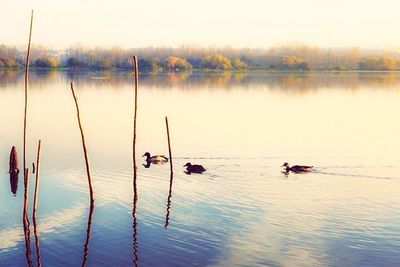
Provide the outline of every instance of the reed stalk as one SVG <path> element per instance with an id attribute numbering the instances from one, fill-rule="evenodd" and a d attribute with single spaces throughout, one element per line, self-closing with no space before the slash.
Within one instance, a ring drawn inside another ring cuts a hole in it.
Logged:
<path id="1" fill-rule="evenodd" d="M 167 200 L 167 209 L 166 214 L 165 229 L 168 227 L 169 223 L 169 218 L 171 203 L 172 192 L 173 174 L 173 162 L 171 148 L 170 136 L 169 129 L 168 119 L 169 118 L 165 117 L 166 126 L 168 145 L 169 153 L 170 171 L 170 181 L 169 192 Z"/>
<path id="2" fill-rule="evenodd" d="M 87 176 L 90 195 L 90 201 L 91 207 L 94 203 L 94 198 L 92 185 L 91 180 L 90 168 L 89 163 L 88 156 L 85 139 L 81 121 L 80 117 L 80 113 L 78 103 L 77 97 L 76 97 L 72 81 L 71 84 L 71 90 L 74 100 L 76 108 L 77 114 L 77 118 L 79 126 L 81 137 L 83 150 L 84 154 L 86 169 Z"/>
<path id="3" fill-rule="evenodd" d="M 169 225 L 170 211 L 172 203 L 172 199 L 171 201 L 172 196 L 172 192 L 173 176 L 173 172 L 170 173 L 170 178 L 169 191 L 167 201 L 166 215 L 164 228 L 167 229 L 168 225 Z"/>
<path id="4" fill-rule="evenodd" d="M 29 62 L 30 56 L 31 38 L 32 34 L 33 16 L 33 9 L 31 12 L 30 26 L 29 35 L 28 45 L 25 63 L 25 70 L 24 91 L 24 113 L 23 142 L 23 168 L 25 172 L 26 164 L 26 138 L 27 118 L 28 98 L 28 90 L 29 70 Z"/>
<path id="5" fill-rule="evenodd" d="M 137 197 L 137 187 L 136 183 L 137 179 L 137 172 L 136 151 L 136 140 L 137 120 L 137 105 L 138 101 L 137 97 L 138 89 L 138 61 L 137 56 L 133 56 L 134 66 L 135 66 L 134 73 L 134 82 L 135 86 L 134 89 L 134 112 L 133 141 L 133 159 L 134 179 L 134 184 L 133 182 L 134 188 L 134 193 L 136 199 Z"/>
<path id="6" fill-rule="evenodd" d="M 41 140 L 38 141 L 37 156 L 36 164 L 35 181 L 35 187 L 34 196 L 33 209 L 32 218 L 35 219 L 36 217 L 37 205 L 37 201 L 39 189 L 39 174 L 40 160 L 41 144 Z"/>
<path id="7" fill-rule="evenodd" d="M 132 214 L 133 220 L 132 224 L 133 232 L 133 265 L 138 267 L 138 260 L 139 262 L 138 253 L 138 249 L 137 226 L 137 221 L 136 212 L 138 196 L 137 191 L 137 173 L 136 150 L 136 141 L 137 119 L 138 87 L 138 61 L 137 56 L 133 56 L 134 66 L 134 114 L 133 137 L 133 179 L 133 186 L 134 192 L 133 201 Z"/>
<path id="8" fill-rule="evenodd" d="M 169 118 L 165 117 L 166 126 L 167 134 L 168 143 L 169 155 L 170 169 L 171 175 L 173 172 L 173 162 L 171 148 L 170 137 L 169 128 L 168 119 Z"/>

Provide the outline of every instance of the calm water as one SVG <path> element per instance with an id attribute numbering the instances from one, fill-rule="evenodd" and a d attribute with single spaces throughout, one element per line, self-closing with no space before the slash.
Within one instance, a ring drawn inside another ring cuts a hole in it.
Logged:
<path id="1" fill-rule="evenodd" d="M 137 145 L 139 163 L 144 152 L 168 154 L 164 116 L 169 118 L 175 172 L 170 196 L 169 164 L 138 168 L 138 200 L 133 218 L 132 161 L 133 87 L 132 74 L 80 73 L 31 73 L 29 102 L 27 162 L 34 162 L 38 138 L 42 140 L 41 180 L 38 210 L 38 228 L 43 266 L 80 266 L 85 256 L 89 266 L 400 266 L 400 73 L 314 73 L 304 74 L 262 73 L 168 74 L 140 77 Z M 1 72 L 0 78 L 0 266 L 27 266 L 22 222 L 23 180 L 20 173 L 16 195 L 12 194 L 8 169 L 8 158 L 12 145 L 16 146 L 22 164 L 23 77 L 21 73 Z M 90 239 L 86 247 L 89 207 L 89 199 L 81 143 L 72 96 L 69 87 L 69 81 L 74 81 L 79 100 L 92 170 L 95 198 L 95 207 L 90 226 Z M 294 164 L 308 164 L 316 166 L 313 173 L 286 176 L 279 171 L 284 161 Z M 204 175 L 185 175 L 182 165 L 187 162 L 203 164 L 208 170 Z M 31 227 L 32 260 L 36 267 L 35 241 Z"/>

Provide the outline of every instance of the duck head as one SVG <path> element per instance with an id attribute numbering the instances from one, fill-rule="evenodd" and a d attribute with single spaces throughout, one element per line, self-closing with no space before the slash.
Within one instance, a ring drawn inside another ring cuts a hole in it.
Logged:
<path id="1" fill-rule="evenodd" d="M 150 157 L 150 153 L 149 152 L 145 152 L 147 153 L 143 153 L 145 154 L 141 157 L 145 157 L 149 158 Z"/>
<path id="2" fill-rule="evenodd" d="M 189 167 L 193 165 L 191 163 L 187 163 L 182 167 Z"/>
<path id="3" fill-rule="evenodd" d="M 289 165 L 286 161 L 281 167 L 289 167 Z"/>

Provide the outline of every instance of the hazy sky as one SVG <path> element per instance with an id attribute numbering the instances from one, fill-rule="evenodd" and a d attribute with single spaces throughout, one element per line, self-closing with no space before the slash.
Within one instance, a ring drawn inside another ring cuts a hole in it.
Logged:
<path id="1" fill-rule="evenodd" d="M 220 46 L 229 45 L 235 47 L 267 47 L 295 42 L 324 46 L 399 47 L 400 41 L 399 27 L 400 23 L 400 1 L 394 0 L 223 0 L 70 0 L 0 0 L 0 43 L 21 45 L 26 43 L 30 8 L 35 10 L 33 38 L 34 44 L 48 45 L 55 48 L 63 48 L 78 43 L 87 46 L 116 46 L 127 47 L 160 46 L 178 46 L 184 44 L 215 45 Z"/>

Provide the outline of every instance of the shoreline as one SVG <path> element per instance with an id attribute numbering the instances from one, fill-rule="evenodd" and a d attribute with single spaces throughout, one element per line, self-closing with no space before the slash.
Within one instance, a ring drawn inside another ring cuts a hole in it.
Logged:
<path id="1" fill-rule="evenodd" d="M 260 68 L 233 69 L 227 70 L 211 69 L 197 68 L 186 70 L 159 70 L 155 71 L 151 70 L 144 70 L 138 73 L 143 74 L 158 74 L 177 73 L 175 74 L 184 73 L 199 73 L 203 74 L 226 73 L 292 73 L 296 74 L 319 73 L 388 73 L 400 73 L 400 70 L 360 70 L 356 69 L 348 70 L 321 69 L 299 70 L 282 69 Z M 67 68 L 63 67 L 59 68 L 44 68 L 30 67 L 29 70 L 30 73 L 39 73 L 62 72 L 71 72 L 76 73 L 80 72 L 89 73 L 133 73 L 133 71 L 129 69 L 116 68 L 106 69 L 84 68 Z M 0 72 L 24 72 L 24 68 L 6 68 L 0 67 Z"/>

